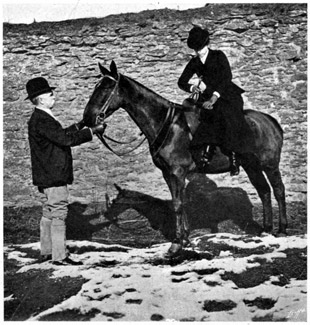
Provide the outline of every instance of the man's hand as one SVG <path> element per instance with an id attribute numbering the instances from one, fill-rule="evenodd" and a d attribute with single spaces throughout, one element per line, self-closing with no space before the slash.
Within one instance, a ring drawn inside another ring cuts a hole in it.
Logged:
<path id="1" fill-rule="evenodd" d="M 218 98 L 216 95 L 214 95 L 210 98 L 211 99 L 203 103 L 202 107 L 205 109 L 211 110 L 212 108 L 213 110 L 213 105 L 214 105 Z"/>
<path id="2" fill-rule="evenodd" d="M 101 123 L 103 124 L 98 124 L 93 127 L 91 127 L 91 129 L 94 135 L 95 134 L 103 135 L 103 134 L 107 126 L 107 124 L 105 123 Z"/>
<path id="3" fill-rule="evenodd" d="M 84 128 L 85 126 L 85 124 L 83 120 L 82 120 L 77 123 L 76 124 L 77 129 L 80 130 Z"/>

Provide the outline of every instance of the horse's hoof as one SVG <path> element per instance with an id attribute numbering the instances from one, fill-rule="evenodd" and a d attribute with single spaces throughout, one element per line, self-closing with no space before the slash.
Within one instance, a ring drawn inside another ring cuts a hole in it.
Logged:
<path id="1" fill-rule="evenodd" d="M 275 238 L 275 234 L 271 232 L 268 232 L 262 231 L 260 235 L 262 237 L 274 236 Z"/>
<path id="2" fill-rule="evenodd" d="M 287 237 L 288 233 L 287 235 L 286 230 L 285 232 L 281 231 L 280 231 L 274 236 L 279 237 Z"/>
<path id="3" fill-rule="evenodd" d="M 186 247 L 190 246 L 190 241 L 187 239 L 183 239 L 182 243 L 183 247 Z"/>
<path id="4" fill-rule="evenodd" d="M 273 227 L 271 226 L 264 226 L 264 227 L 263 231 L 267 233 L 272 234 Z"/>
<path id="5" fill-rule="evenodd" d="M 282 236 L 287 236 L 288 235 L 287 232 L 287 226 L 280 226 L 278 230 L 278 234 L 280 234 Z"/>
<path id="6" fill-rule="evenodd" d="M 176 257 L 177 256 L 181 253 L 182 249 L 182 245 L 178 243 L 172 243 L 168 251 L 168 256 L 172 258 L 172 257 Z"/>

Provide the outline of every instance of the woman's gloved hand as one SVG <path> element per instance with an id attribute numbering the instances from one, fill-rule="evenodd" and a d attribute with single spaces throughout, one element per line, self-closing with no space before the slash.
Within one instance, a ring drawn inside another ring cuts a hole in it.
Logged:
<path id="1" fill-rule="evenodd" d="M 212 95 L 212 98 L 211 96 L 210 100 L 204 102 L 202 106 L 205 109 L 209 110 L 213 109 L 213 105 L 214 105 L 218 98 L 216 95 Z"/>
<path id="2" fill-rule="evenodd" d="M 191 87 L 191 92 L 194 93 L 198 93 L 202 92 L 200 88 L 198 86 L 194 85 Z"/>

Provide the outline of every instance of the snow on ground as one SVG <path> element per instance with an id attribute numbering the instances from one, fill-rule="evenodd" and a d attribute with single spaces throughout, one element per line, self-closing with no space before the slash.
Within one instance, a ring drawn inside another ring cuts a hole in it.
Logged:
<path id="1" fill-rule="evenodd" d="M 138 249 L 116 245 L 107 245 L 85 241 L 68 241 L 69 247 L 77 250 L 86 247 L 81 254 L 73 254 L 73 258 L 83 261 L 84 266 L 55 266 L 48 262 L 39 264 L 29 259 L 14 245 L 15 249 L 6 248 L 7 257 L 17 260 L 22 266 L 17 272 L 21 273 L 34 269 L 53 269 L 52 277 L 83 277 L 87 280 L 76 295 L 33 317 L 28 320 L 40 320 L 41 317 L 70 309 L 78 310 L 82 314 L 97 310 L 91 321 L 107 321 L 111 320 L 128 321 L 144 321 L 155 320 L 178 321 L 182 320 L 195 321 L 250 321 L 254 319 L 271 319 L 276 321 L 306 322 L 306 309 L 307 285 L 306 280 L 291 279 L 287 286 L 274 285 L 279 276 L 272 276 L 266 281 L 254 287 L 240 288 L 230 279 L 226 280 L 222 277 L 225 272 L 233 272 L 237 274 L 258 266 L 257 257 L 270 261 L 276 258 L 286 258 L 285 250 L 289 248 L 307 248 L 307 235 L 277 238 L 272 236 L 252 237 L 222 233 L 197 237 L 192 243 L 196 251 L 199 243 L 207 238 L 210 243 L 224 242 L 232 247 L 250 249 L 261 247 L 269 248 L 265 253 L 234 257 L 229 251 L 224 251 L 213 259 L 187 260 L 173 266 L 166 263 L 159 263 L 165 256 L 170 244 L 156 245 L 146 249 Z M 269 308 L 261 308 L 251 303 L 257 299 L 264 299 L 272 302 Z M 39 250 L 39 243 L 18 246 L 23 248 Z M 213 307 L 218 304 L 218 308 Z"/>

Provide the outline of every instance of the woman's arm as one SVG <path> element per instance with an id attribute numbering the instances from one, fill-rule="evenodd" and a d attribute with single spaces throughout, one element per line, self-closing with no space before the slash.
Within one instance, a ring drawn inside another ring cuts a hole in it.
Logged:
<path id="1" fill-rule="evenodd" d="M 189 83 L 190 80 L 196 72 L 195 67 L 193 60 L 190 60 L 186 66 L 180 77 L 178 81 L 178 85 L 180 89 L 187 92 L 191 92 L 191 88 L 193 85 Z"/>

